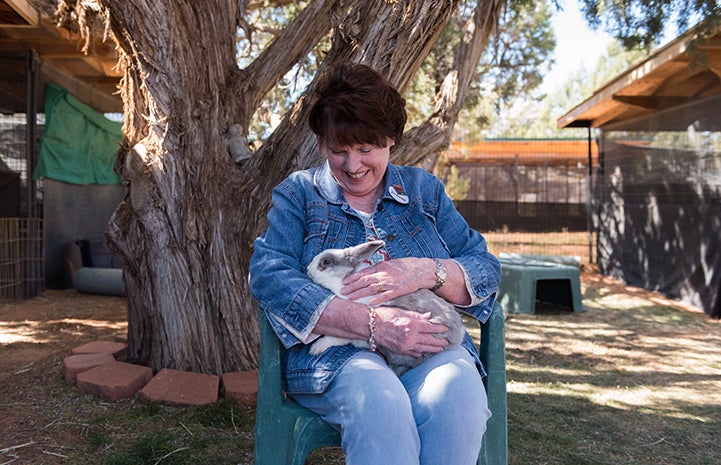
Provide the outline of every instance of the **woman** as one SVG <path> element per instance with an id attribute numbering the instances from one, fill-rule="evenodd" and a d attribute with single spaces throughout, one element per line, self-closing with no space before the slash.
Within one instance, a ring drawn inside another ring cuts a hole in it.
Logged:
<path id="1" fill-rule="evenodd" d="M 489 412 L 481 377 L 484 373 L 473 342 L 467 333 L 460 348 L 445 350 L 446 340 L 438 337 L 447 327 L 429 322 L 428 315 L 382 305 L 389 300 L 425 287 L 483 322 L 490 316 L 500 276 L 499 262 L 488 251 L 483 236 L 470 229 L 445 192 L 439 179 L 419 168 L 395 166 L 389 163 L 390 150 L 400 140 L 406 120 L 405 103 L 400 94 L 370 67 L 344 62 L 321 79 L 309 121 L 328 160 L 320 167 L 294 173 L 274 189 L 267 231 L 256 240 L 251 265 L 251 289 L 286 349 L 283 355 L 285 389 L 295 400 L 340 430 L 347 465 L 476 464 Z M 342 291 L 350 300 L 340 298 L 308 279 L 305 266 L 323 249 L 346 247 L 381 238 L 387 245 L 373 257 L 368 267 L 346 278 Z M 398 378 L 373 347 L 384 346 L 396 352 L 418 356 L 426 351 L 435 354 Z M 309 355 L 308 345 L 321 335 L 368 340 L 369 350 L 349 345 L 335 346 L 318 355 Z M 367 306 L 351 301 L 373 295 Z"/>

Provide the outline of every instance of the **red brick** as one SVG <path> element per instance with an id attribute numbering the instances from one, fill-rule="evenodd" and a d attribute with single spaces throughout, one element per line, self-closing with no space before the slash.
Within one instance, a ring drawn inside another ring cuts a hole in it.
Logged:
<path id="1" fill-rule="evenodd" d="M 158 402 L 178 406 L 194 406 L 211 404 L 218 400 L 219 377 L 214 375 L 194 373 L 169 369 L 163 369 L 139 392 L 139 400 L 152 403 Z"/>
<path id="2" fill-rule="evenodd" d="M 152 379 L 152 371 L 149 367 L 122 362 L 114 361 L 77 374 L 76 379 L 76 384 L 79 391 L 96 395 L 107 401 L 113 401 L 132 397 Z"/>
<path id="3" fill-rule="evenodd" d="M 105 353 L 101 353 L 97 354 L 85 354 L 71 355 L 65 358 L 63 361 L 61 372 L 66 383 L 71 385 L 75 383 L 77 374 L 107 363 L 115 361 L 113 355 Z"/>
<path id="4" fill-rule="evenodd" d="M 70 353 L 74 355 L 81 354 L 96 354 L 105 353 L 115 356 L 127 348 L 127 345 L 124 343 L 108 341 L 94 341 L 75 348 Z"/>
<path id="5" fill-rule="evenodd" d="M 224 392 L 224 397 L 239 406 L 245 408 L 251 408 L 257 406 L 258 376 L 258 370 L 252 370 L 250 371 L 245 371 L 226 373 L 222 375 L 222 380 Z"/>

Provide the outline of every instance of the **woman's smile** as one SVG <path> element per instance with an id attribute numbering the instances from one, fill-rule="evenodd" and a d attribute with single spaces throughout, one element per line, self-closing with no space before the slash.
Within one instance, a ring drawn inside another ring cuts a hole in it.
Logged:
<path id="1" fill-rule="evenodd" d="M 378 195 L 378 188 L 382 184 L 389 160 L 390 147 L 394 144 L 390 138 L 386 146 L 379 146 L 371 144 L 356 144 L 348 146 L 327 145 L 325 149 L 330 169 L 348 200 L 355 199 L 370 201 L 375 201 Z"/>
<path id="2" fill-rule="evenodd" d="M 346 172 L 347 175 L 353 179 L 362 179 L 365 175 L 369 173 L 370 170 L 366 170 L 361 172 L 356 173 L 352 173 Z"/>

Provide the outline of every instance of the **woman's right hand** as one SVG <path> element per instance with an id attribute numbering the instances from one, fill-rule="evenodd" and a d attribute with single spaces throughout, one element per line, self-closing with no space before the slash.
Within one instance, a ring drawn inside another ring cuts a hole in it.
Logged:
<path id="1" fill-rule="evenodd" d="M 374 340 L 377 344 L 397 353 L 419 357 L 424 353 L 437 353 L 442 351 L 448 343 L 447 339 L 439 337 L 449 329 L 443 324 L 431 323 L 431 313 L 420 313 L 397 308 L 380 306 L 376 308 Z"/>

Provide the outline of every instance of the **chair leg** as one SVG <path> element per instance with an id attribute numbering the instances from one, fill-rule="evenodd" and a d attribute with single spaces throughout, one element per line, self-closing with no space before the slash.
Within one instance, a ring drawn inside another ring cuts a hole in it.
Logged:
<path id="1" fill-rule="evenodd" d="M 488 421 L 477 465 L 507 465 L 508 461 L 507 399 L 505 350 L 505 321 L 502 307 L 496 303 L 492 314 L 488 321 L 481 327 L 481 340 L 480 355 L 488 375 L 484 380 L 488 401 L 488 405 L 493 415 Z"/>

